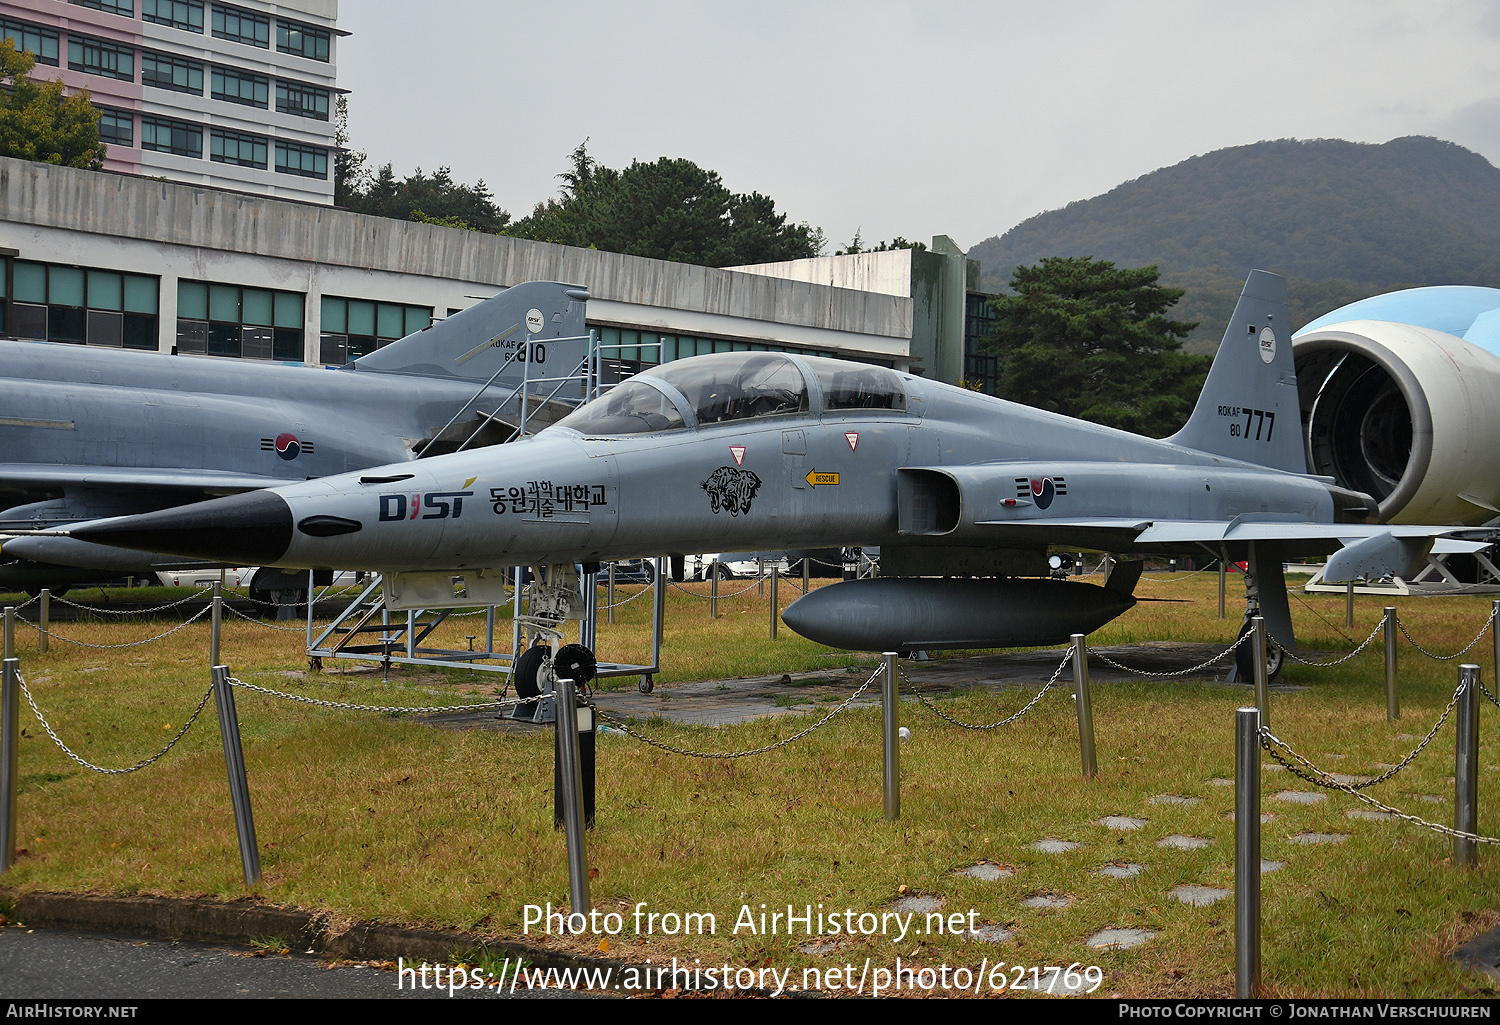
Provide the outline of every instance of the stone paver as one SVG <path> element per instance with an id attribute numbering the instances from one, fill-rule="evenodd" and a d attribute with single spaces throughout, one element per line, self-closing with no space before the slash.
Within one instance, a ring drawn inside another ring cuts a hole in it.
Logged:
<path id="1" fill-rule="evenodd" d="M 1327 794 L 1320 792 L 1288 791 L 1279 791 L 1270 799 L 1289 803 L 1310 804 L 1319 803 L 1327 799 Z"/>
<path id="2" fill-rule="evenodd" d="M 1149 803 L 1156 805 L 1193 805 L 1201 802 L 1201 798 L 1171 794 L 1151 796 Z"/>
<path id="3" fill-rule="evenodd" d="M 1348 838 L 1348 834 L 1310 832 L 1293 835 L 1287 838 L 1291 843 L 1307 845 L 1318 844 L 1332 844 L 1341 842 Z"/>
<path id="4" fill-rule="evenodd" d="M 1279 870 L 1285 867 L 1286 862 L 1267 859 L 1262 859 L 1260 869 L 1261 874 L 1265 874 Z"/>
<path id="5" fill-rule="evenodd" d="M 1044 893 L 1038 893 L 1026 898 L 1022 902 L 1025 906 L 1038 909 L 1063 909 L 1069 907 L 1073 899 L 1069 896 Z"/>
<path id="6" fill-rule="evenodd" d="M 1031 845 L 1033 849 L 1046 853 L 1062 853 L 1079 848 L 1081 844 L 1075 842 L 1051 838 L 1044 838 Z"/>
<path id="7" fill-rule="evenodd" d="M 985 881 L 991 882 L 1009 878 L 1014 874 L 1014 870 L 987 862 L 981 862 L 959 870 L 957 874 L 965 875 Z"/>
<path id="8" fill-rule="evenodd" d="M 1392 821 L 1397 817 L 1391 813 L 1367 809 L 1354 809 L 1346 812 L 1347 818 L 1369 821 Z"/>
<path id="9" fill-rule="evenodd" d="M 1154 938 L 1157 934 L 1149 930 L 1138 928 L 1113 928 L 1100 931 L 1086 941 L 1087 946 L 1097 949 L 1129 949 L 1145 943 Z"/>
<path id="10" fill-rule="evenodd" d="M 1098 874 L 1114 878 L 1130 878 L 1145 870 L 1146 866 L 1136 863 L 1115 863 L 1098 868 Z"/>
<path id="11" fill-rule="evenodd" d="M 934 897 L 919 895 L 912 895 L 900 899 L 893 904 L 893 911 L 904 914 L 924 915 L 938 911 L 944 903 L 939 899 Z"/>
<path id="12" fill-rule="evenodd" d="M 1171 896 L 1183 903 L 1199 907 L 1209 906 L 1231 895 L 1231 890 L 1194 884 L 1181 884 L 1170 891 Z"/>
<path id="13" fill-rule="evenodd" d="M 1336 782 L 1345 785 L 1352 785 L 1370 782 L 1374 777 L 1359 775 L 1352 775 L 1336 773 L 1330 773 L 1329 776 Z"/>
<path id="14" fill-rule="evenodd" d="M 1184 850 L 1199 849 L 1209 846 L 1212 841 L 1207 838 L 1173 834 L 1164 838 L 1157 843 L 1158 846 L 1167 847 Z"/>
<path id="15" fill-rule="evenodd" d="M 1138 830 L 1142 828 L 1149 822 L 1145 819 L 1115 815 L 1111 815 L 1098 820 L 1098 824 L 1113 830 L 1126 831 Z"/>

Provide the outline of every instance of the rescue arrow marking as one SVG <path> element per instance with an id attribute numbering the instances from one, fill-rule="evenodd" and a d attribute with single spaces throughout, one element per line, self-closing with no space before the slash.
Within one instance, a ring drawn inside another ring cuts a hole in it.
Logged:
<path id="1" fill-rule="evenodd" d="M 809 485 L 815 488 L 820 485 L 838 485 L 840 482 L 838 472 L 820 472 L 813 470 L 807 474 L 805 478 Z"/>

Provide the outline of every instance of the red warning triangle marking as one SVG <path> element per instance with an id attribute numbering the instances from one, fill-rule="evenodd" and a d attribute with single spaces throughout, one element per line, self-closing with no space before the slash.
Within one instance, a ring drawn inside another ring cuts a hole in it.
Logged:
<path id="1" fill-rule="evenodd" d="M 746 446 L 732 445 L 730 451 L 735 461 L 737 466 L 742 466 L 744 457 L 746 452 Z"/>
<path id="2" fill-rule="evenodd" d="M 851 449 L 851 453 L 857 451 L 858 440 L 859 438 L 858 432 L 844 432 L 844 435 Z"/>

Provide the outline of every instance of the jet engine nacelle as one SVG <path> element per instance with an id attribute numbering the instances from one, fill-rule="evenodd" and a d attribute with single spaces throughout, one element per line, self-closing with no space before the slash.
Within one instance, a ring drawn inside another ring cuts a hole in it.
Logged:
<path id="1" fill-rule="evenodd" d="M 1388 321 L 1354 320 L 1327 326 L 1295 337 L 1294 352 L 1309 471 L 1334 477 L 1340 486 L 1376 497 L 1380 522 L 1482 524 L 1500 513 L 1500 359 L 1454 335 L 1437 330 Z"/>

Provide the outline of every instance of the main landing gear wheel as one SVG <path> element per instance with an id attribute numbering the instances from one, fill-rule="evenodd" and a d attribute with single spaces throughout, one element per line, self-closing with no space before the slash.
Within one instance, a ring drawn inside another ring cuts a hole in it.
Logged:
<path id="1" fill-rule="evenodd" d="M 1254 662 L 1252 651 L 1253 643 L 1247 640 L 1239 644 L 1235 651 L 1235 659 L 1239 681 L 1253 684 L 1255 677 Z M 1270 638 L 1268 633 L 1266 640 L 1266 677 L 1268 683 L 1274 681 L 1279 674 L 1284 661 L 1284 651 Z M 1253 625 L 1247 622 L 1243 625 L 1239 636 L 1243 638 L 1253 630 Z"/>
<path id="2" fill-rule="evenodd" d="M 517 696 L 524 699 L 536 698 L 542 693 L 538 680 L 539 672 L 548 657 L 549 649 L 543 645 L 537 645 L 525 650 L 514 662 L 512 677 Z"/>

